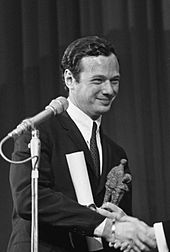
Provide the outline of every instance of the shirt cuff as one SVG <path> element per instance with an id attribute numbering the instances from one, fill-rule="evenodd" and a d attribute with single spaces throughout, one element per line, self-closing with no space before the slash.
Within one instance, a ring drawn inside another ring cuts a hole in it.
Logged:
<path id="1" fill-rule="evenodd" d="M 105 226 L 106 222 L 107 219 L 105 219 L 102 223 L 97 226 L 94 231 L 94 235 L 98 237 L 101 237 Z"/>
<path id="2" fill-rule="evenodd" d="M 166 240 L 164 232 L 162 223 L 161 222 L 159 223 L 155 223 L 154 226 L 155 235 L 157 244 L 158 251 L 160 252 L 164 251 L 165 252 L 169 252 L 169 251 Z"/>

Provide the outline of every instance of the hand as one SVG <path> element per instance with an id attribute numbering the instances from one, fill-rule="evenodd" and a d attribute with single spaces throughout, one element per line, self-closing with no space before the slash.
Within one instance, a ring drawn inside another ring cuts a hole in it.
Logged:
<path id="1" fill-rule="evenodd" d="M 151 249 L 156 247 L 156 241 L 154 231 L 154 229 L 148 226 L 148 225 L 134 217 L 124 216 L 118 221 L 116 221 L 115 226 L 116 227 L 115 232 L 115 240 L 114 247 L 116 248 L 120 247 L 124 252 L 133 251 L 139 252 L 142 251 L 150 251 Z"/>
<path id="2" fill-rule="evenodd" d="M 126 215 L 124 211 L 120 208 L 114 204 L 112 203 L 106 202 L 108 203 L 104 203 L 101 207 L 96 209 L 95 211 L 96 211 L 100 214 L 106 217 L 106 218 L 100 225 L 95 228 L 94 233 L 95 236 L 102 237 L 107 241 L 112 244 L 113 242 L 114 244 L 115 237 L 114 239 L 114 234 L 112 231 L 113 222 L 115 222 L 115 219 L 119 219 L 124 216 Z"/>
<path id="3" fill-rule="evenodd" d="M 115 242 L 115 235 L 112 230 L 113 222 L 111 219 L 107 218 L 105 224 L 102 234 L 102 237 L 110 244 L 114 244 Z"/>
<path id="4" fill-rule="evenodd" d="M 112 203 L 108 202 L 104 203 L 100 208 L 97 208 L 97 211 L 102 215 L 108 218 L 113 219 L 119 219 L 123 217 L 124 216 L 126 216 L 126 213 L 120 208 L 116 205 Z"/>

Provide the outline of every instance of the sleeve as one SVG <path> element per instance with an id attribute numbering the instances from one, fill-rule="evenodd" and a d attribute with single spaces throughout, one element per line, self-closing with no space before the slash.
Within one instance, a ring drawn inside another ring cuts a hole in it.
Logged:
<path id="1" fill-rule="evenodd" d="M 43 148 L 43 152 L 41 158 L 39 170 L 38 191 L 38 208 L 39 222 L 48 224 L 54 227 L 61 227 L 67 229 L 72 232 L 90 236 L 93 235 L 94 230 L 104 219 L 104 217 L 92 210 L 85 206 L 79 204 L 65 195 L 60 191 L 54 190 L 54 180 L 52 172 L 50 166 L 50 162 L 48 150 L 49 145 Z M 10 168 L 10 180 L 12 195 L 14 203 L 14 207 L 18 215 L 25 219 L 30 220 L 31 218 L 31 161 L 23 164 L 12 164 Z M 30 155 L 30 151 L 28 147 L 28 144 L 30 140 L 30 136 L 28 135 L 23 135 L 15 140 L 15 143 L 13 155 L 13 160 L 17 161 L 27 159 Z"/>

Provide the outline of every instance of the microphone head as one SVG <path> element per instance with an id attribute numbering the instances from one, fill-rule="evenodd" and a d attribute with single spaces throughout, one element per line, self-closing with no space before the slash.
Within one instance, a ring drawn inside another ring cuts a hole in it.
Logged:
<path id="1" fill-rule="evenodd" d="M 45 109 L 51 109 L 53 111 L 54 115 L 59 114 L 65 111 L 68 107 L 68 100 L 64 97 L 61 96 L 57 98 L 52 100 L 50 103 Z"/>
<path id="2" fill-rule="evenodd" d="M 19 124 L 16 129 L 15 129 L 8 134 L 9 137 L 18 136 L 30 129 L 32 128 L 32 129 L 34 128 L 41 123 L 46 120 L 50 117 L 54 115 L 59 114 L 65 111 L 68 107 L 68 102 L 66 98 L 64 97 L 59 97 L 55 99 L 51 101 L 51 102 L 47 107 L 46 105 L 45 110 L 39 113 L 31 118 L 26 119 Z"/>

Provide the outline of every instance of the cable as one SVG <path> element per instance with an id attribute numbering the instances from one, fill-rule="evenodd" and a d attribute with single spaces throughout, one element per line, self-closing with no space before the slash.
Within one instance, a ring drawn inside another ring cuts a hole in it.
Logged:
<path id="1" fill-rule="evenodd" d="M 19 161 L 15 161 L 10 159 L 4 155 L 2 148 L 3 144 L 10 138 L 12 137 L 8 135 L 2 139 L 0 143 L 0 155 L 8 162 L 14 164 L 22 164 L 31 160 L 34 158 L 37 158 L 36 164 L 38 160 L 38 156 L 29 157 L 29 158 Z"/>

